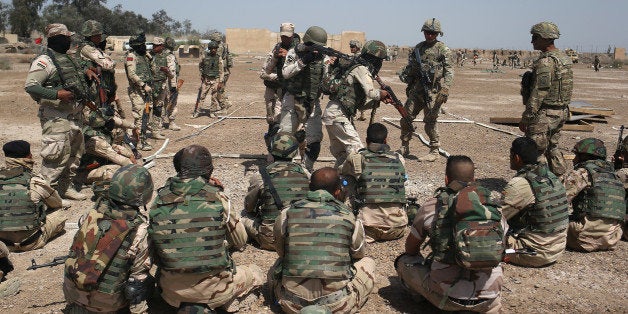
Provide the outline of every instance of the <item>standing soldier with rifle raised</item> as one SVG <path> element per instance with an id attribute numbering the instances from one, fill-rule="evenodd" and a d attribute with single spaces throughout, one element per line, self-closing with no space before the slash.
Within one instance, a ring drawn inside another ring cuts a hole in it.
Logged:
<path id="1" fill-rule="evenodd" d="M 169 97 L 167 98 L 166 107 L 163 114 L 163 128 L 178 131 L 182 129 L 174 123 L 177 112 L 177 102 L 179 90 L 183 84 L 184 80 L 180 78 L 180 66 L 175 54 L 174 51 L 176 44 L 175 40 L 171 37 L 167 37 L 165 40 L 165 49 L 162 53 L 166 55 L 167 65 L 170 74 L 169 79 Z"/>
<path id="2" fill-rule="evenodd" d="M 451 51 L 443 42 L 437 40 L 437 35 L 443 35 L 440 21 L 433 18 L 425 21 L 421 30 L 424 34 L 425 40 L 416 45 L 408 57 L 408 64 L 400 75 L 400 80 L 407 84 L 406 92 L 407 96 L 405 107 L 413 120 L 423 109 L 424 115 L 425 131 L 430 140 L 430 151 L 427 155 L 420 157 L 418 161 L 427 161 L 432 162 L 437 159 L 440 145 L 439 136 L 437 130 L 437 120 L 442 104 L 447 101 L 454 74 L 451 62 Z M 412 137 L 413 127 L 407 120 L 401 118 L 401 135 L 402 147 L 401 151 L 404 156 L 409 156 L 409 143 Z"/>

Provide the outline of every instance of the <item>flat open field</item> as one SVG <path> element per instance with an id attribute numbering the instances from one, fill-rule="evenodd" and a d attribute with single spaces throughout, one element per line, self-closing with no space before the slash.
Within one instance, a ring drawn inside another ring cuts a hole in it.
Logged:
<path id="1" fill-rule="evenodd" d="M 506 312 L 520 313 L 559 312 L 597 313 L 604 312 L 628 312 L 628 244 L 621 241 L 615 251 L 585 254 L 567 251 L 560 261 L 548 268 L 530 269 L 504 265 L 503 305 Z M 33 258 L 42 263 L 66 254 L 74 234 L 77 219 L 94 205 L 92 201 L 76 202 L 66 213 L 68 225 L 65 233 L 40 250 L 10 255 L 16 269 L 8 276 L 22 278 L 20 294 L 0 300 L 0 313 L 60 313 L 65 307 L 62 288 L 63 266 L 26 271 Z M 184 124 L 204 125 L 218 120 L 210 117 L 190 118 L 200 83 L 197 59 L 181 59 L 182 77 L 185 81 L 179 96 L 179 115 L 177 122 L 183 129 L 177 132 L 165 131 L 171 142 L 164 153 L 172 153 L 190 144 L 206 145 L 213 154 L 231 153 L 264 154 L 265 149 L 262 137 L 267 127 L 264 120 L 225 120 L 208 128 L 199 136 L 178 142 L 172 141 L 197 130 Z M 444 107 L 447 112 L 481 123 L 489 124 L 489 116 L 503 116 L 520 117 L 523 108 L 519 94 L 519 76 L 526 70 L 504 68 L 498 74 L 486 71 L 491 65 L 485 62 L 474 67 L 471 63 L 464 68 L 457 68 L 448 103 Z M 576 64 L 573 100 L 586 101 L 596 106 L 611 108 L 615 113 L 606 124 L 596 123 L 593 133 L 564 131 L 559 147 L 566 153 L 582 138 L 597 137 L 604 141 L 609 152 L 614 151 L 617 138 L 617 126 L 628 123 L 628 70 L 603 69 L 596 73 L 588 65 Z M 439 123 L 442 147 L 451 154 L 469 155 L 477 165 L 476 178 L 493 188 L 501 189 L 514 174 L 509 168 L 509 147 L 515 136 L 468 123 Z M 24 83 L 29 65 L 18 59 L 29 60 L 25 55 L 1 55 L 14 61 L 11 70 L 0 70 L 0 143 L 20 138 L 30 141 L 38 168 L 41 163 L 41 128 L 37 115 L 38 105 L 24 92 Z M 362 313 L 400 313 L 439 312 L 428 303 L 416 304 L 404 293 L 391 263 L 402 252 L 405 239 L 369 245 L 367 255 L 375 259 L 377 264 L 376 287 Z M 257 74 L 261 63 L 260 56 L 237 56 L 227 88 L 235 116 L 265 116 L 263 100 L 264 87 Z M 214 158 L 214 176 L 222 181 L 235 209 L 242 210 L 249 178 L 265 160 L 226 159 Z M 444 184 L 445 157 L 433 163 L 420 163 L 411 155 L 406 164 L 409 180 L 407 187 L 409 193 L 418 197 L 420 203 L 428 199 L 436 188 Z M 244 251 L 232 254 L 237 264 L 254 263 L 267 270 L 278 256 L 250 245 Z M 404 59 L 394 62 L 385 62 L 380 76 L 391 85 L 401 100 L 405 101 L 404 86 L 395 73 L 406 64 Z M 170 158 L 163 158 L 151 170 L 156 187 L 162 186 L 168 177 L 175 174 Z M 268 299 L 268 290 L 264 287 L 261 297 L 242 312 L 249 313 L 279 312 L 279 308 Z M 117 56 L 117 74 L 120 96 L 130 117 L 130 102 L 126 93 L 127 82 L 121 56 Z M 377 112 L 377 121 L 384 117 L 399 117 L 393 106 L 383 105 Z M 153 313 L 170 313 L 174 311 L 156 297 L 151 303 Z M 400 146 L 399 130 L 389 125 L 389 144 L 394 150 Z M 411 151 L 416 157 L 426 153 L 428 149 L 417 140 L 411 141 Z M 499 129 L 521 134 L 517 127 L 491 124 Z M 358 131 L 364 135 L 369 121 L 356 121 Z M 321 156 L 330 156 L 327 137 L 323 142 Z M 422 123 L 417 123 L 417 132 L 424 134 Z M 315 167 L 330 166 L 334 163 L 319 163 Z M 441 119 L 457 119 L 446 113 Z M 87 187 L 84 192 L 92 194 Z"/>

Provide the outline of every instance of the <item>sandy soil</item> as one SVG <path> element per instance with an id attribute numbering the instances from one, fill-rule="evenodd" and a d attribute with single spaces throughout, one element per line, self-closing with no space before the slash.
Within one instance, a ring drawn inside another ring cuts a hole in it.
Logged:
<path id="1" fill-rule="evenodd" d="M 628 312 L 627 256 L 628 244 L 622 241 L 615 251 L 585 254 L 567 251 L 558 263 L 544 269 L 529 269 L 504 265 L 503 305 L 506 312 L 523 313 L 552 312 Z M 40 250 L 10 255 L 16 269 L 10 276 L 22 278 L 20 294 L 0 300 L 0 313 L 60 313 L 65 306 L 62 290 L 63 266 L 26 271 L 32 259 L 42 263 L 67 253 L 79 217 L 94 205 L 89 200 L 75 203 L 66 213 L 69 223 L 64 234 Z M 186 81 L 180 93 L 178 124 L 184 128 L 180 132 L 165 131 L 171 142 L 165 152 L 170 154 L 192 143 L 206 145 L 213 154 L 226 153 L 260 154 L 265 152 L 262 136 L 266 130 L 265 120 L 225 120 L 209 128 L 197 137 L 177 142 L 172 141 L 197 130 L 184 124 L 208 124 L 218 119 L 203 117 L 194 120 L 190 118 L 199 85 L 197 59 L 182 59 L 182 76 Z M 519 94 L 519 76 L 526 70 L 503 68 L 501 73 L 489 73 L 486 64 L 456 69 L 454 86 L 445 108 L 447 112 L 487 125 L 491 116 L 519 116 L 523 110 Z M 596 124 L 593 133 L 564 132 L 559 146 L 567 153 L 579 139 L 593 136 L 604 140 L 609 151 L 614 150 L 617 138 L 616 126 L 627 123 L 628 71 L 605 69 L 597 73 L 586 65 L 578 64 L 574 70 L 575 77 L 573 98 L 615 110 L 615 115 L 607 119 L 607 124 Z M 513 135 L 492 130 L 474 124 L 440 123 L 439 127 L 443 148 L 451 154 L 467 154 L 477 165 L 476 177 L 492 188 L 501 189 L 514 173 L 509 169 L 508 154 Z M 0 70 L 0 143 L 15 139 L 30 140 L 37 163 L 40 165 L 41 129 L 37 116 L 38 105 L 24 92 L 23 86 L 28 68 L 28 63 L 16 61 L 12 70 Z M 392 313 L 437 312 L 434 307 L 426 303 L 416 304 L 403 292 L 391 262 L 402 252 L 404 240 L 370 244 L 366 253 L 377 261 L 376 287 L 362 311 L 366 313 L 379 312 Z M 263 116 L 265 112 L 263 101 L 263 86 L 257 72 L 261 63 L 260 56 L 238 56 L 228 86 L 234 116 Z M 264 160 L 216 159 L 214 175 L 223 182 L 235 208 L 241 210 L 249 178 Z M 445 157 L 433 163 L 420 163 L 410 156 L 406 165 L 409 176 L 408 191 L 422 202 L 428 199 L 437 187 L 444 184 Z M 254 263 L 267 270 L 276 258 L 276 253 L 260 250 L 251 245 L 243 252 L 233 253 L 236 263 Z M 381 75 L 383 80 L 389 82 L 401 100 L 405 100 L 404 86 L 395 74 L 405 63 L 385 62 Z M 157 165 L 151 171 L 156 187 L 162 186 L 168 176 L 175 175 L 170 159 L 157 159 Z M 255 301 L 244 312 L 279 312 L 278 307 L 268 299 L 268 290 L 264 289 L 261 297 Z M 128 85 L 122 65 L 122 56 L 118 56 L 118 82 L 126 111 L 130 114 L 130 103 L 125 92 Z M 153 313 L 173 312 L 158 297 L 152 300 Z M 389 142 L 394 149 L 399 147 L 399 130 L 389 124 Z M 378 118 L 399 116 L 392 106 L 384 106 L 378 110 Z M 414 139 L 410 144 L 413 155 L 418 156 L 427 152 L 427 148 Z M 491 125 L 500 129 L 521 134 L 515 126 Z M 358 131 L 364 135 L 368 122 L 356 121 Z M 330 156 L 327 137 L 323 143 L 321 156 Z M 24 60 L 24 56 L 2 55 L 0 57 Z M 424 134 L 422 123 L 417 123 L 417 132 Z M 319 163 L 317 167 L 334 165 L 330 163 Z M 441 119 L 456 119 L 447 114 Z M 86 187 L 83 192 L 92 193 Z"/>

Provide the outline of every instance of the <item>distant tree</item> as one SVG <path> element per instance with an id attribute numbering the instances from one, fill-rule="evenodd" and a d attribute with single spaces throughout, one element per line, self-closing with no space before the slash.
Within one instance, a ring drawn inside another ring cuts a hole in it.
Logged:
<path id="1" fill-rule="evenodd" d="M 61 23 L 66 25 L 70 31 L 76 32 L 80 33 L 84 20 L 76 7 L 71 5 L 64 5 L 54 4 L 45 7 L 42 12 L 42 16 L 43 24 L 46 25 L 52 23 Z"/>
<path id="2" fill-rule="evenodd" d="M 109 29 L 109 35 L 134 35 L 142 31 L 145 32 L 151 32 L 149 20 L 142 16 L 131 11 L 127 11 L 123 10 L 121 5 L 116 5 L 111 13 L 109 20 L 105 22 Z"/>
<path id="3" fill-rule="evenodd" d="M 22 37 L 29 37 L 31 32 L 37 25 L 39 11 L 42 7 L 45 0 L 12 0 L 13 10 L 10 11 L 9 16 L 9 23 L 10 23 L 12 32 Z"/>
<path id="4" fill-rule="evenodd" d="M 209 36 L 214 33 L 216 32 L 220 32 L 216 29 L 207 29 L 206 31 L 201 34 L 201 38 L 205 39 L 209 39 Z"/>
<path id="5" fill-rule="evenodd" d="M 0 2 L 0 32 L 4 33 L 6 32 L 9 25 L 9 16 L 12 9 L 12 7 L 9 3 Z"/>
<path id="6" fill-rule="evenodd" d="M 152 14 L 152 20 L 150 21 L 151 31 L 153 33 L 156 35 L 162 35 L 168 33 L 173 32 L 177 30 L 177 28 L 181 29 L 181 24 L 169 16 L 166 11 L 162 9 Z"/>
<path id="7" fill-rule="evenodd" d="M 189 35 L 192 30 L 192 24 L 190 20 L 189 19 L 185 19 L 183 23 L 183 32 L 185 35 Z"/>

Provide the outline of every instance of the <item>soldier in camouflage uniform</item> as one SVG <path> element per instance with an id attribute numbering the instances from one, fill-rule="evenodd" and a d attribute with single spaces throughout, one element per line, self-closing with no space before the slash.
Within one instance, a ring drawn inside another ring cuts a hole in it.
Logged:
<path id="1" fill-rule="evenodd" d="M 152 282 L 149 273 L 152 263 L 150 258 L 147 238 L 148 218 L 143 214 L 146 210 L 145 206 L 152 196 L 153 182 L 150 174 L 145 168 L 135 165 L 127 165 L 118 170 L 114 175 L 107 193 L 99 199 L 94 208 L 88 212 L 74 238 L 65 265 L 63 290 L 69 313 L 112 312 L 128 310 L 132 313 L 147 313 L 148 308 L 146 300 L 152 291 Z"/>
<path id="2" fill-rule="evenodd" d="M 218 43 L 212 41 L 208 45 L 209 53 L 203 58 L 199 64 L 199 69 L 201 76 L 201 85 L 199 88 L 199 92 L 198 103 L 195 105 L 197 109 L 193 113 L 192 118 L 196 118 L 200 115 L 201 111 L 205 110 L 203 107 L 204 102 L 208 94 L 210 94 L 210 103 L 207 110 L 210 112 L 210 116 L 216 116 L 212 113 L 219 110 L 218 92 L 224 80 L 224 70 L 223 61 L 217 53 L 218 47 Z"/>
<path id="3" fill-rule="evenodd" d="M 532 26 L 530 33 L 532 34 L 532 43 L 535 50 L 540 50 L 541 54 L 532 66 L 532 71 L 523 76 L 521 91 L 525 107 L 519 127 L 521 131 L 525 133 L 526 137 L 532 138 L 537 144 L 542 162 L 547 162 L 551 171 L 558 176 L 564 175 L 566 169 L 564 159 L 557 146 L 560 139 L 560 132 L 565 122 L 568 118 L 573 86 L 572 60 L 566 54 L 554 46 L 554 40 L 559 38 L 560 33 L 557 26 L 550 22 L 542 22 Z"/>
<path id="4" fill-rule="evenodd" d="M 154 37 L 153 42 L 153 47 L 152 52 L 155 71 L 153 79 L 154 80 L 153 89 L 154 94 L 153 121 L 152 125 L 153 129 L 162 129 L 164 124 L 167 119 L 167 113 L 164 112 L 169 101 L 168 95 L 172 87 L 176 88 L 175 73 L 176 70 L 170 68 L 168 62 L 168 55 L 165 51 L 165 39 L 161 37 Z"/>
<path id="5" fill-rule="evenodd" d="M 437 130 L 437 119 L 441 109 L 441 105 L 447 101 L 449 94 L 449 90 L 452 86 L 454 73 L 452 65 L 452 58 L 450 49 L 442 42 L 436 39 L 438 35 L 443 35 L 440 22 L 434 18 L 425 21 L 421 30 L 424 34 L 425 40 L 416 45 L 408 57 L 408 64 L 402 71 L 400 75 L 401 81 L 407 84 L 406 92 L 407 100 L 404 107 L 413 119 L 422 111 L 424 112 L 425 131 L 430 140 L 430 151 L 427 155 L 419 157 L 419 161 L 434 162 L 437 158 L 440 145 L 439 136 Z M 402 146 L 401 150 L 404 156 L 409 156 L 409 143 L 412 137 L 412 126 L 404 119 L 400 119 Z M 420 72 L 427 77 L 428 82 L 422 82 Z"/>
<path id="6" fill-rule="evenodd" d="M 569 219 L 569 227 L 567 235 L 567 246 L 573 250 L 588 252 L 613 249 L 622 237 L 622 226 L 626 213 L 626 193 L 623 183 L 615 173 L 612 164 L 606 160 L 606 148 L 601 140 L 593 138 L 588 138 L 580 141 L 572 148 L 575 155 L 574 162 L 574 169 L 564 175 L 563 180 L 567 193 L 567 198 L 572 203 L 573 211 Z"/>
<path id="7" fill-rule="evenodd" d="M 615 157 L 620 159 L 620 161 L 615 160 L 615 169 L 617 175 L 623 183 L 626 196 L 626 200 L 628 204 L 628 135 L 622 141 L 619 152 Z M 628 219 L 628 215 L 624 218 L 623 233 L 623 239 L 628 241 L 627 223 Z"/>
<path id="8" fill-rule="evenodd" d="M 540 267 L 549 265 L 557 261 L 565 250 L 568 219 L 568 203 L 564 186 L 556 176 L 550 172 L 546 164 L 539 163 L 537 159 L 539 155 L 536 144 L 532 139 L 521 137 L 513 141 L 510 152 L 510 167 L 518 173 L 507 185 L 503 193 L 504 199 L 502 209 L 503 217 L 507 219 L 509 227 L 508 247 L 518 250 L 535 250 L 537 255 L 517 254 L 508 257 L 510 263 L 522 266 Z"/>
<path id="9" fill-rule="evenodd" d="M 270 287 L 276 301 L 285 313 L 298 313 L 302 308 L 312 305 L 325 306 L 333 312 L 344 313 L 355 313 L 364 305 L 374 287 L 375 263 L 373 259 L 364 256 L 366 245 L 361 221 L 356 219 L 344 203 L 343 181 L 335 169 L 327 167 L 318 170 L 312 174 L 307 197 L 300 201 L 295 202 L 288 208 L 283 210 L 274 225 L 275 245 L 279 258 L 269 273 Z"/>
<path id="10" fill-rule="evenodd" d="M 367 103 L 377 102 L 381 99 L 387 101 L 389 97 L 388 92 L 375 87 L 373 76 L 376 76 L 386 56 L 386 46 L 380 41 L 373 41 L 366 42 L 359 57 L 362 62 L 347 62 L 347 60 L 338 60 L 338 65 L 323 81 L 323 89 L 329 91 L 330 100 L 326 107 L 322 117 L 322 121 L 326 128 L 330 139 L 330 151 L 336 159 L 335 167 L 340 167 L 344 162 L 349 154 L 356 152 L 364 147 L 352 122 L 357 109 L 364 108 Z"/>
<path id="11" fill-rule="evenodd" d="M 223 68 L 224 74 L 221 81 L 222 84 L 219 85 L 218 91 L 216 97 L 221 110 L 228 109 L 231 105 L 228 98 L 226 94 L 226 87 L 231 71 L 233 65 L 233 61 L 229 51 L 228 46 L 224 40 L 223 34 L 219 32 L 214 32 L 209 36 L 212 41 L 218 44 L 217 55 L 221 57 Z"/>
<path id="12" fill-rule="evenodd" d="M 168 91 L 168 97 L 166 103 L 166 107 L 163 114 L 163 125 L 165 129 L 169 129 L 174 131 L 178 131 L 182 129 L 174 122 L 178 111 L 177 108 L 178 90 L 180 87 L 179 83 L 180 73 L 180 66 L 175 54 L 174 51 L 176 47 L 176 41 L 171 37 L 167 37 L 165 40 L 165 49 L 162 53 L 166 55 L 167 64 L 169 76 L 168 83 L 169 90 Z"/>
<path id="13" fill-rule="evenodd" d="M 44 178 L 33 173 L 34 160 L 30 151 L 30 144 L 25 141 L 19 140 L 6 143 L 3 147 L 5 158 L 6 167 L 0 169 L 0 198 L 2 202 L 0 206 L 0 240 L 8 245 L 9 250 L 16 252 L 33 250 L 41 248 L 50 240 L 63 232 L 66 219 L 60 210 L 64 205 L 57 191 L 50 187 Z"/>
<path id="14" fill-rule="evenodd" d="M 437 222 L 440 222 L 439 213 L 443 210 L 447 200 L 440 199 L 442 193 L 450 197 L 458 194 L 464 187 L 473 185 L 475 167 L 471 159 L 465 156 L 450 156 L 447 162 L 445 180 L 447 187 L 437 190 L 436 196 L 422 205 L 417 214 L 405 243 L 405 253 L 395 260 L 395 268 L 403 286 L 411 293 L 416 301 L 422 301 L 426 299 L 435 306 L 444 311 L 453 311 L 501 313 L 501 289 L 503 282 L 502 266 L 487 269 L 475 270 L 464 268 L 455 263 L 451 263 L 436 257 L 429 257 L 425 258 L 421 255 L 420 248 L 425 240 L 430 236 L 429 244 L 434 252 L 433 246 Z"/>
<path id="15" fill-rule="evenodd" d="M 83 119 L 82 111 L 83 107 L 78 101 L 89 100 L 87 80 L 97 79 L 97 75 L 92 70 L 84 68 L 81 62 L 66 53 L 70 45 L 71 33 L 64 24 L 51 24 L 46 27 L 46 32 L 48 39 L 48 48 L 45 53 L 37 57 L 32 63 L 27 76 L 25 87 L 27 93 L 39 103 L 39 116 L 42 129 L 42 146 L 41 155 L 43 159 L 42 164 L 41 174 L 59 193 L 63 198 L 82 200 L 87 196 L 75 190 L 72 184 L 82 155 L 84 151 L 84 142 L 81 130 Z"/>
<path id="16" fill-rule="evenodd" d="M 264 249 L 275 251 L 273 229 L 276 218 L 284 207 L 288 206 L 294 201 L 302 199 L 307 195 L 309 180 L 309 172 L 293 161 L 298 151 L 299 144 L 294 136 L 286 132 L 280 132 L 274 136 L 271 145 L 271 152 L 274 162 L 264 168 L 260 169 L 260 174 L 251 177 L 247 195 L 244 200 L 246 215 L 241 219 L 250 238 L 254 240 Z"/>
<path id="17" fill-rule="evenodd" d="M 362 48 L 362 43 L 358 40 L 350 40 L 349 45 L 350 51 L 352 56 L 357 57 L 359 56 Z M 356 119 L 360 121 L 364 121 L 367 119 L 364 115 L 364 109 L 359 109 L 360 115 L 360 116 Z"/>
<path id="18" fill-rule="evenodd" d="M 282 69 L 282 73 L 286 83 L 282 105 L 280 123 L 280 129 L 285 132 L 291 132 L 307 148 L 301 153 L 304 166 L 311 172 L 320 152 L 320 145 L 323 137 L 321 117 L 322 113 L 319 100 L 321 95 L 320 85 L 327 72 L 327 68 L 324 55 L 306 49 L 307 45 L 313 43 L 323 46 L 327 44 L 327 32 L 319 26 L 311 26 L 306 32 L 303 38 L 303 43 L 289 50 Z"/>
<path id="19" fill-rule="evenodd" d="M 173 161 L 177 176 L 169 178 L 164 187 L 160 188 L 150 212 L 149 238 L 156 254 L 156 263 L 159 269 L 158 274 L 162 297 L 170 305 L 179 308 L 180 313 L 201 313 L 205 310 L 213 310 L 220 307 L 230 312 L 237 311 L 239 301 L 263 284 L 263 274 L 257 265 L 236 266 L 230 256 L 229 249 L 242 250 L 246 243 L 247 235 L 237 211 L 233 210 L 221 184 L 218 180 L 211 178 L 213 170 L 211 155 L 204 146 L 192 145 L 182 149 L 175 154 Z"/>
<path id="20" fill-rule="evenodd" d="M 408 223 L 408 218 L 404 210 L 404 206 L 406 202 L 406 197 L 404 184 L 407 179 L 404 164 L 404 159 L 400 154 L 390 151 L 390 147 L 386 144 L 388 131 L 385 126 L 379 123 L 374 123 L 367 128 L 367 148 L 350 154 L 341 169 L 341 175 L 352 177 L 357 183 L 354 191 L 352 188 L 354 212 L 358 212 L 357 217 L 363 222 L 368 241 L 372 242 L 376 240 L 391 240 L 401 238 L 405 232 L 405 228 Z"/>

